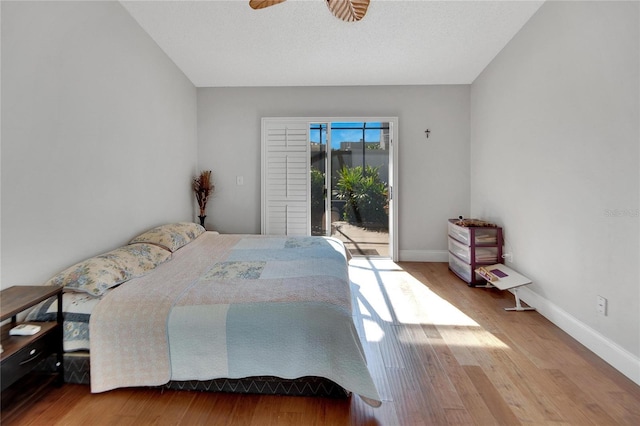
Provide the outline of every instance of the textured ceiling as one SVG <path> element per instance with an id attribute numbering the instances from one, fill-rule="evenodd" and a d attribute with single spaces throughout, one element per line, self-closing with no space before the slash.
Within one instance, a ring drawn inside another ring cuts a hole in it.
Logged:
<path id="1" fill-rule="evenodd" d="M 361 85 L 470 84 L 538 9 L 544 1 L 486 1 L 372 0 L 366 16 L 359 22 L 342 22 L 330 13 L 323 0 L 293 0 L 261 10 L 251 10 L 247 0 L 210 0 L 206 1 L 121 1 L 124 7 L 197 87 L 254 86 L 320 86 Z"/>

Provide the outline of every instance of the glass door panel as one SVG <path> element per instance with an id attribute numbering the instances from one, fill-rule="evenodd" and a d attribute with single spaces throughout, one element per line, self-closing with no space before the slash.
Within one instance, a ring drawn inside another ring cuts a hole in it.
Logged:
<path id="1" fill-rule="evenodd" d="M 330 202 L 332 214 L 331 235 L 341 239 L 354 256 L 390 256 L 389 245 L 389 122 L 333 122 L 331 126 L 331 198 Z"/>
<path id="2" fill-rule="evenodd" d="M 390 122 L 334 122 L 332 123 L 310 123 L 310 173 L 311 231 L 312 235 L 333 236 L 343 241 L 353 256 L 391 256 L 389 249 L 389 218 Z"/>
<path id="3" fill-rule="evenodd" d="M 310 174 L 311 230 L 311 234 L 319 236 L 329 235 L 326 211 L 328 210 L 326 193 L 327 165 L 328 125 L 325 123 L 311 123 L 310 127 Z"/>

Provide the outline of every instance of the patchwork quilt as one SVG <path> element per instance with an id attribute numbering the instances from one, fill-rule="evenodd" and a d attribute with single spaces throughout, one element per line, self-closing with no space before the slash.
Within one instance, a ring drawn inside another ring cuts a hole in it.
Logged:
<path id="1" fill-rule="evenodd" d="M 158 266 L 152 273 L 129 281 L 108 293 L 94 309 L 90 319 L 91 337 L 91 392 L 101 392 L 120 387 L 135 386 L 159 386 L 171 381 L 204 380 L 258 376 L 273 376 L 289 379 L 307 376 L 324 377 L 359 395 L 370 405 L 380 406 L 380 398 L 369 372 L 359 338 L 353 323 L 347 261 L 344 247 L 339 240 L 325 237 L 289 237 L 222 235 L 207 232 L 175 253 L 172 260 Z"/>

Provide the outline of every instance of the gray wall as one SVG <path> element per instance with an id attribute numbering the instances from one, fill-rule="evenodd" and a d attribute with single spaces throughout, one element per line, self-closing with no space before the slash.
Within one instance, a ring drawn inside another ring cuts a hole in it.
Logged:
<path id="1" fill-rule="evenodd" d="M 1 262 L 1 284 L 3 288 L 14 285 L 39 284 L 72 263 L 122 245 L 137 233 L 163 222 L 193 219 L 195 209 L 189 181 L 196 171 L 196 89 L 122 7 L 118 2 L 12 2 L 2 1 L 2 55 Z"/>
<path id="2" fill-rule="evenodd" d="M 446 260 L 446 218 L 469 214 L 469 86 L 380 86 L 375 87 L 301 87 L 279 88 L 198 88 L 198 135 L 199 169 L 212 169 L 216 185 L 215 194 L 208 208 L 207 227 L 229 233 L 260 233 L 260 135 L 261 117 L 312 117 L 399 116 L 399 140 L 396 146 L 399 152 L 399 174 L 396 192 L 399 202 L 399 256 L 405 260 Z M 244 186 L 236 186 L 237 175 L 244 176 Z M 431 128 L 431 137 L 426 140 L 424 130 Z"/>
<path id="3" fill-rule="evenodd" d="M 514 266 L 535 282 L 524 296 L 544 314 L 605 359 L 640 383 L 639 179 L 639 4 L 635 2 L 547 2 L 474 82 L 471 89 L 471 214 L 504 224 L 507 250 L 514 254 Z M 596 314 L 596 295 L 607 297 L 609 304 L 608 316 Z"/>

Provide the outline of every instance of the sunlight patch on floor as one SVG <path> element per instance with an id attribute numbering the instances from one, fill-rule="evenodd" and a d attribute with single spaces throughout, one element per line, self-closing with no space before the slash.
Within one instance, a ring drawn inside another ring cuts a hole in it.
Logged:
<path id="1" fill-rule="evenodd" d="M 357 258 L 350 261 L 349 273 L 351 281 L 353 304 L 354 308 L 367 317 L 387 322 L 393 322 L 393 317 L 388 307 L 385 293 L 381 289 L 380 283 L 382 282 L 381 272 L 390 269 L 400 272 L 403 270 L 390 260 L 378 259 L 375 260 L 363 258 Z"/>
<path id="2" fill-rule="evenodd" d="M 417 279 L 389 259 L 352 259 L 349 269 L 352 285 L 354 309 L 359 312 L 363 322 L 365 338 L 367 342 L 379 342 L 385 337 L 381 321 L 400 326 L 417 327 L 399 334 L 400 342 L 437 345 L 438 339 L 427 335 L 420 327 L 433 325 L 442 337 L 442 343 L 454 347 L 458 345 L 462 348 L 483 347 L 508 348 L 502 341 L 484 329 L 471 317 L 435 293 Z"/>
<path id="3" fill-rule="evenodd" d="M 383 339 L 385 334 L 383 330 L 378 323 L 370 319 L 363 318 L 364 337 L 367 342 L 379 342 Z"/>
<path id="4" fill-rule="evenodd" d="M 403 324 L 440 324 L 464 326 L 479 326 L 475 321 L 445 300 L 434 293 L 392 261 L 387 259 L 355 259 L 350 262 L 349 273 L 356 292 L 355 301 L 359 310 L 368 316 L 377 317 L 384 321 Z"/>
<path id="5" fill-rule="evenodd" d="M 439 296 L 406 272 L 401 286 L 409 288 L 418 304 L 420 304 L 415 309 L 423 314 L 417 319 L 421 323 L 425 323 L 437 325 L 462 326 L 480 327 L 478 323 L 459 309 L 444 299 Z M 394 309 L 399 309 L 403 305 L 395 306 L 394 304 Z"/>

